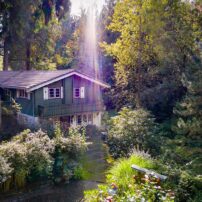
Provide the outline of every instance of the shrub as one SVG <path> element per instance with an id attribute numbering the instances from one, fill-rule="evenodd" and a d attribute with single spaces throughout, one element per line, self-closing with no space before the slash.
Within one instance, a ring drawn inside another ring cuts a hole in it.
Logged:
<path id="1" fill-rule="evenodd" d="M 141 167 L 154 170 L 161 170 L 162 166 L 153 159 L 144 153 L 139 152 L 133 154 L 128 158 L 123 158 L 118 160 L 112 167 L 109 171 L 107 175 L 107 185 L 99 185 L 98 189 L 86 191 L 84 192 L 86 202 L 93 202 L 106 201 L 106 199 L 113 198 L 113 201 L 121 202 L 122 201 L 138 201 L 136 202 L 145 201 L 151 201 L 149 202 L 161 201 L 174 202 L 174 193 L 170 190 L 166 190 L 162 184 L 157 180 L 153 178 L 146 175 L 144 176 L 140 175 L 130 167 L 133 163 Z"/>
<path id="2" fill-rule="evenodd" d="M 149 112 L 142 109 L 132 110 L 127 108 L 123 108 L 119 113 L 119 115 L 114 117 L 110 119 L 108 123 L 109 131 L 108 130 L 109 135 L 108 142 L 109 150 L 111 155 L 116 158 L 126 156 L 128 156 L 131 150 L 135 147 L 139 148 L 146 151 L 149 150 L 151 154 L 155 154 L 159 149 L 157 136 L 158 130 L 157 124 L 155 123 L 154 119 Z"/>
<path id="3" fill-rule="evenodd" d="M 15 114 L 21 111 L 21 107 L 20 104 L 19 104 L 13 99 L 12 99 L 10 104 L 9 105 L 4 103 L 2 105 L 2 114 L 5 115 L 9 116 L 13 115 L 17 115 Z"/>
<path id="4" fill-rule="evenodd" d="M 6 159 L 2 156 L 0 156 L 0 184 L 5 182 L 7 179 L 11 177 L 11 174 L 13 170 L 7 160 L 8 159 Z"/>
<path id="5" fill-rule="evenodd" d="M 176 201 L 179 202 L 201 201 L 202 197 L 200 194 L 201 190 L 202 183 L 202 179 L 200 178 L 198 179 L 192 175 L 188 174 L 187 172 L 183 171 L 180 176 L 179 182 L 176 187 Z"/>
<path id="6" fill-rule="evenodd" d="M 77 166 L 74 171 L 74 179 L 79 180 L 87 180 L 88 179 L 90 175 L 88 171 L 83 167 L 81 166 Z"/>
<path id="7" fill-rule="evenodd" d="M 70 129 L 69 135 L 66 139 L 60 131 L 57 134 L 52 140 L 47 134 L 40 130 L 36 132 L 32 133 L 30 130 L 26 130 L 13 138 L 7 142 L 3 142 L 0 146 L 0 187 L 3 191 L 7 191 L 12 188 L 19 188 L 23 187 L 28 179 L 32 181 L 42 176 L 47 177 L 52 176 L 53 172 L 55 166 L 61 170 L 58 170 L 62 173 L 61 177 L 68 180 L 74 173 L 74 169 L 78 167 L 78 163 L 76 161 L 77 157 L 80 153 L 86 149 L 87 145 L 85 141 L 85 137 L 83 132 L 78 129 Z"/>
<path id="8" fill-rule="evenodd" d="M 29 171 L 27 165 L 27 149 L 25 145 L 21 144 L 17 141 L 12 141 L 2 144 L 0 147 L 0 155 L 8 160 L 8 162 L 11 166 L 12 169 L 13 167 L 13 174 L 12 172 L 13 178 L 13 183 L 15 187 L 20 187 L 24 186 L 26 177 L 27 176 Z"/>
<path id="9" fill-rule="evenodd" d="M 74 177 L 79 178 L 79 174 L 75 170 L 79 168 L 78 162 L 78 158 L 82 152 L 83 152 L 87 149 L 87 145 L 85 135 L 85 131 L 84 129 L 80 127 L 74 128 L 69 128 L 68 136 L 66 137 L 63 135 L 59 124 L 57 124 L 55 130 L 54 138 L 55 146 L 55 152 L 54 157 L 55 159 L 53 169 L 54 182 L 57 183 L 68 180 L 76 175 L 78 175 Z"/>
<path id="10" fill-rule="evenodd" d="M 26 182 L 27 176 L 32 177 L 33 173 L 39 175 L 44 171 L 51 166 L 52 160 L 51 154 L 53 153 L 54 149 L 54 143 L 44 132 L 40 131 L 35 133 L 31 133 L 28 129 L 20 134 L 14 137 L 11 141 L 7 142 L 1 144 L 0 151 L 0 155 L 5 158 L 6 158 L 8 162 L 12 169 L 13 181 L 14 187 L 23 187 Z"/>
<path id="11" fill-rule="evenodd" d="M 86 150 L 87 148 L 86 138 L 85 133 L 85 129 L 81 127 L 78 127 L 74 128 L 69 128 L 68 136 L 66 139 L 62 134 L 60 129 L 56 129 L 55 136 L 54 140 L 57 148 L 63 153 L 67 153 L 72 157 L 70 158 L 76 157 L 82 152 Z"/>
<path id="12" fill-rule="evenodd" d="M 39 131 L 34 133 L 30 133 L 25 139 L 27 150 L 27 158 L 28 160 L 27 165 L 29 168 L 30 173 L 28 174 L 33 178 L 31 179 L 36 178 L 41 176 L 42 175 L 49 176 L 52 170 L 53 160 L 52 154 L 53 155 L 55 149 L 55 145 L 54 141 L 49 138 L 46 133 L 43 132 L 39 130 Z"/>

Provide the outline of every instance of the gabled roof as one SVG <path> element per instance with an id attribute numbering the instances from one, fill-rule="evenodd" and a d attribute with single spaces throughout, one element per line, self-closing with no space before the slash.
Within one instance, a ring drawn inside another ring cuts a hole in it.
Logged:
<path id="1" fill-rule="evenodd" d="M 70 69 L 66 70 L 61 70 L 47 71 L 43 71 L 39 70 L 39 71 L 35 70 L 29 71 L 0 71 L 0 87 L 3 88 L 24 89 L 28 92 L 30 92 L 45 86 L 63 79 L 71 76 L 76 75 L 92 82 L 103 87 L 107 88 L 111 87 L 109 85 L 102 81 L 94 78 L 85 74 L 78 70 L 73 69 Z"/>

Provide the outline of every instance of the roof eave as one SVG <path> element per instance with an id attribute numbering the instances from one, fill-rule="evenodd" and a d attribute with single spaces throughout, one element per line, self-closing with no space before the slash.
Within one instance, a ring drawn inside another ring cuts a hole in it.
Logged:
<path id="1" fill-rule="evenodd" d="M 15 86 L 8 86 L 0 85 L 0 88 L 5 89 L 16 89 L 23 90 L 27 90 L 27 88 L 25 87 L 21 87 L 17 86 L 19 87 Z"/>
<path id="2" fill-rule="evenodd" d="M 79 72 L 75 70 L 75 71 L 65 74 L 54 79 L 52 79 L 46 82 L 44 82 L 40 84 L 38 84 L 34 86 L 27 88 L 27 92 L 31 92 L 38 89 L 48 85 L 50 84 L 58 81 L 69 77 L 75 75 L 79 76 L 80 77 L 90 81 L 97 84 L 98 85 L 102 86 L 104 88 L 110 88 L 111 86 L 107 84 L 106 83 L 92 78 Z"/>

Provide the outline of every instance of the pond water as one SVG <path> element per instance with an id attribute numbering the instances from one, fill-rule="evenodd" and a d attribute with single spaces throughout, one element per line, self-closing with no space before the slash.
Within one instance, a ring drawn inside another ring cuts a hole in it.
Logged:
<path id="1" fill-rule="evenodd" d="M 96 188 L 98 183 L 105 183 L 105 173 L 108 167 L 106 160 L 107 152 L 100 138 L 100 135 L 95 131 L 88 132 L 89 136 L 89 141 L 93 143 L 90 145 L 88 150 L 82 158 L 83 163 L 89 174 L 88 179 L 79 181 L 71 181 L 70 183 L 58 185 L 56 186 L 51 183 L 35 184 L 29 185 L 22 191 L 15 193 L 11 193 L 4 195 L 0 196 L 0 201 L 5 202 L 16 202 L 20 201 L 37 202 L 78 202 L 82 200 L 83 196 L 83 191 L 86 190 Z"/>

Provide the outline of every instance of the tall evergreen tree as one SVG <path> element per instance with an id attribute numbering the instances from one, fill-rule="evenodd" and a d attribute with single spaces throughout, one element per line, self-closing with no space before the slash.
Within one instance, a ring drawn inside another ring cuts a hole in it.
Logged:
<path id="1" fill-rule="evenodd" d="M 202 61 L 202 49 L 201 45 L 202 41 L 202 13 L 200 9 L 199 4 L 196 3 L 195 5 L 192 5 L 192 10 L 190 11 L 192 16 L 192 21 L 193 25 L 192 34 L 195 42 L 193 47 L 190 52 L 189 57 L 186 61 L 190 61 L 184 67 L 182 75 L 182 81 L 187 90 L 187 93 L 185 97 L 182 101 L 178 103 L 174 111 L 175 114 L 178 118 L 176 127 L 174 127 L 176 133 L 187 137 L 193 139 L 198 139 L 202 140 L 202 82 L 202 67 L 201 69 Z"/>
<path id="2" fill-rule="evenodd" d="M 44 48 L 44 51 L 49 51 L 54 38 L 58 33 L 56 32 L 51 35 L 54 30 L 58 30 L 56 21 L 61 19 L 69 10 L 70 2 L 61 0 L 53 1 L 39 0 L 35 1 L 27 0 L 29 1 L 21 0 L 16 2 L 10 1 L 1 1 L 1 10 L 0 10 L 2 18 L 1 19 L 3 28 L 1 34 L 1 40 L 3 44 L 4 50 L 4 69 L 7 70 L 9 65 L 15 69 L 19 69 L 23 68 L 28 70 L 35 67 L 34 62 L 38 61 L 38 57 L 34 51 L 36 44 L 42 42 L 40 41 L 46 42 L 46 49 L 42 45 L 41 52 Z M 44 57 L 46 54 L 46 60 L 50 54 L 43 53 Z M 53 25 L 48 25 L 50 21 Z M 56 27 L 53 29 L 54 24 Z M 46 38 L 44 41 L 44 36 Z M 45 59 L 42 60 L 45 61 Z"/>

